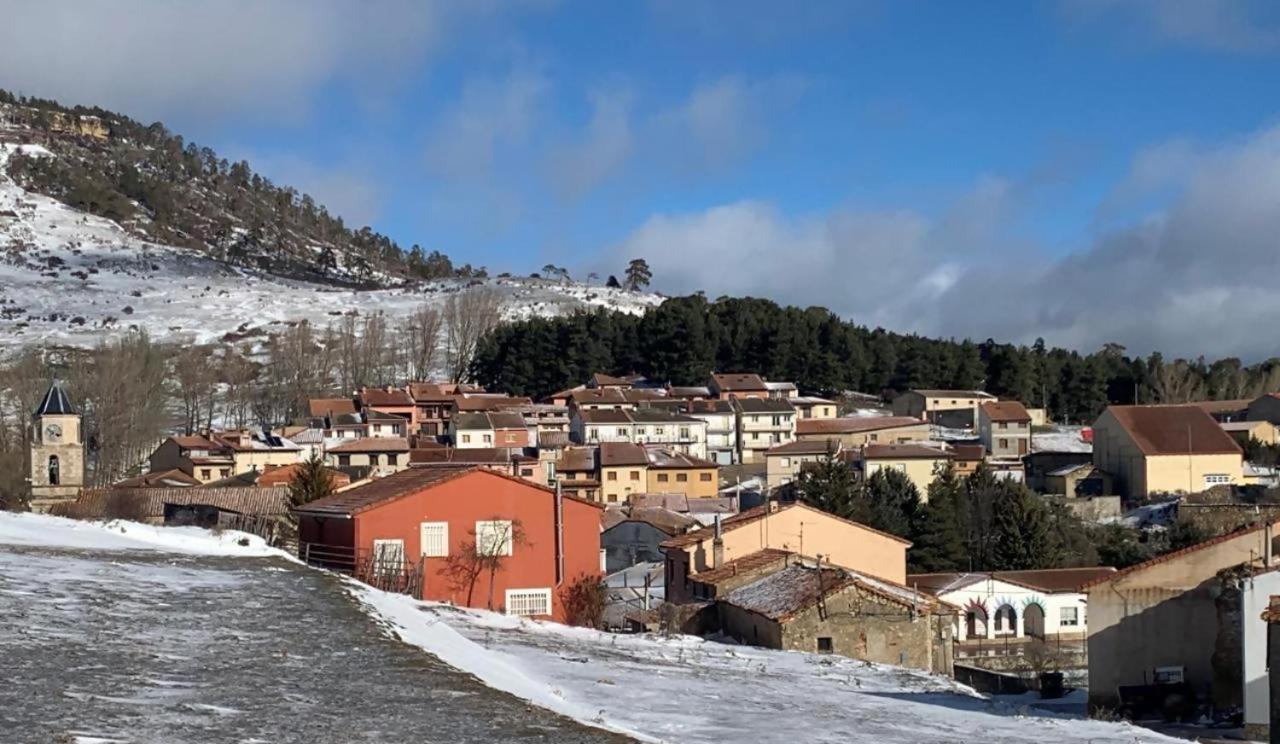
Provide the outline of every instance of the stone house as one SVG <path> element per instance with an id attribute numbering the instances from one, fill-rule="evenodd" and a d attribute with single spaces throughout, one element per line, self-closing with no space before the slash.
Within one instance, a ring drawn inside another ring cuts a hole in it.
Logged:
<path id="1" fill-rule="evenodd" d="M 1093 465 L 1113 475 L 1118 493 L 1131 499 L 1138 499 L 1154 493 L 1197 493 L 1218 485 L 1239 484 L 1242 479 L 1243 455 L 1240 447 L 1211 416 L 1199 407 L 1188 405 L 1109 406 L 1093 425 Z"/>
<path id="2" fill-rule="evenodd" d="M 734 397 L 732 401 L 736 414 L 738 436 L 739 461 L 745 463 L 758 463 L 764 461 L 765 452 L 774 447 L 794 441 L 795 435 L 796 411 L 788 400 L 751 397 Z"/>
<path id="3" fill-rule="evenodd" d="M 948 676 L 952 673 L 952 633 L 954 609 L 936 598 L 901 585 L 846 569 L 797 562 L 726 593 L 717 603 L 720 631 L 746 644 L 776 649 L 837 654 L 867 661 L 919 669 Z"/>
<path id="4" fill-rule="evenodd" d="M 1093 457 L 1091 452 L 1075 452 L 1043 450 L 1029 453 L 1022 458 L 1024 465 L 1024 479 L 1026 484 L 1031 490 L 1042 493 L 1047 492 L 1047 480 L 1051 472 L 1073 465 L 1092 464 Z"/>
<path id="5" fill-rule="evenodd" d="M 1020 457 L 1030 452 L 1031 432 L 1031 416 L 1020 401 L 1000 401 L 998 402 L 985 402 L 977 408 L 979 435 L 988 452 L 994 457 Z"/>
<path id="6" fill-rule="evenodd" d="M 691 583 L 698 573 L 723 566 L 728 562 L 767 548 L 787 551 L 806 556 L 821 556 L 830 564 L 898 583 L 905 581 L 906 551 L 911 542 L 861 524 L 840 518 L 802 503 L 780 504 L 770 502 L 720 521 L 715 525 L 668 540 L 662 544 L 666 566 L 665 582 L 669 601 L 683 602 L 692 599 Z"/>
<path id="7" fill-rule="evenodd" d="M 977 423 L 977 409 L 983 402 L 995 402 L 997 397 L 983 391 L 969 390 L 937 390 L 923 389 L 904 392 L 893 399 L 892 408 L 895 415 L 927 420 L 928 422 L 949 427 L 973 429 Z"/>
<path id="8" fill-rule="evenodd" d="M 1229 615 L 1220 601 L 1229 594 L 1223 571 L 1238 575 L 1277 566 L 1274 560 L 1277 523 L 1253 525 L 1125 569 L 1085 584 L 1089 614 L 1088 637 L 1090 707 L 1118 708 L 1116 690 L 1120 686 L 1149 683 L 1156 669 L 1176 670 L 1199 696 L 1212 694 L 1219 707 L 1242 706 L 1240 667 L 1232 661 L 1225 672 L 1221 660 L 1239 659 L 1239 631 L 1233 622 L 1222 628 L 1220 618 Z M 1225 638 L 1237 639 L 1220 649 Z"/>
<path id="9" fill-rule="evenodd" d="M 916 418 L 892 416 L 865 416 L 822 419 L 802 419 L 796 421 L 796 440 L 837 440 L 845 448 L 850 449 L 860 447 L 866 444 L 887 444 L 926 441 L 930 435 L 930 428 L 927 422 Z"/>
<path id="10" fill-rule="evenodd" d="M 1062 495 L 1072 498 L 1085 498 L 1111 495 L 1114 491 L 1113 478 L 1109 473 L 1088 463 L 1065 465 L 1044 475 L 1042 491 L 1047 494 Z"/>

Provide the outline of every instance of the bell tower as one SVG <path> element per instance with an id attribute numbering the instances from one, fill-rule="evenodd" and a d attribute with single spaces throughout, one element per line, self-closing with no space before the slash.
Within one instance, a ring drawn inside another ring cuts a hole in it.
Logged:
<path id="1" fill-rule="evenodd" d="M 84 483 L 84 448 L 82 438 L 82 417 L 74 408 L 61 385 L 54 381 L 33 415 L 30 442 L 30 459 L 31 507 L 33 511 L 46 511 L 55 503 L 76 499 Z"/>

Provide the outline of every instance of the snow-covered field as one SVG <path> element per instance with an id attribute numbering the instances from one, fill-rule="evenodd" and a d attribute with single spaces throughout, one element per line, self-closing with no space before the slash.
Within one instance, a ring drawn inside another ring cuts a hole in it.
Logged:
<path id="1" fill-rule="evenodd" d="M 286 323 L 306 319 L 322 325 L 339 315 L 354 311 L 364 314 L 382 312 L 393 317 L 406 316 L 424 304 L 438 304 L 465 287 L 465 282 L 445 281 L 395 289 L 357 291 L 286 279 L 225 264 L 188 250 L 149 243 L 130 235 L 116 223 L 75 210 L 57 201 L 22 189 L 7 174 L 7 159 L 14 150 L 51 157 L 41 146 L 0 144 L 0 352 L 34 344 L 93 345 L 106 336 L 138 326 L 159 339 L 189 339 L 210 343 L 230 334 L 242 336 L 281 330 Z M 580 284 L 513 278 L 487 281 L 505 296 L 507 318 L 560 315 L 581 307 L 599 306 L 637 313 L 662 301 L 661 296 Z"/>
<path id="2" fill-rule="evenodd" d="M 723 644 L 688 636 L 617 635 L 426 603 L 352 584 L 351 590 L 403 638 L 491 685 L 564 715 L 650 741 L 697 742 L 753 741 L 760 744 L 858 741 L 913 744 L 921 742 L 1092 742 L 1096 744 L 1175 741 L 1135 726 L 1054 716 L 1025 707 L 990 701 L 949 679 L 910 670 L 838 657 Z"/>
<path id="3" fill-rule="evenodd" d="M 1050 426 L 1038 431 L 1033 431 L 1032 438 L 1032 451 L 1087 453 L 1092 453 L 1092 444 L 1081 437 L 1085 427 L 1076 425 L 1058 425 Z"/>
<path id="4" fill-rule="evenodd" d="M 1038 741 L 1131 744 L 1175 741 L 1134 726 L 1054 716 L 1019 703 L 993 702 L 948 679 L 911 670 L 831 656 L 769 650 L 713 642 L 689 636 L 616 635 L 421 602 L 347 581 L 342 584 L 388 631 L 491 687 L 577 721 L 646 741 L 691 742 L 753 741 L 760 744 L 804 742 L 1013 742 Z M 113 567 L 112 551 L 141 551 L 226 558 L 279 554 L 252 537 L 230 532 L 218 535 L 200 529 L 154 527 L 125 522 L 83 523 L 48 516 L 0 514 L 0 548 L 87 551 L 59 558 L 57 553 L 40 554 L 39 561 L 85 562 L 98 550 Z M 112 581 L 137 581 L 130 611 L 144 613 L 149 580 L 144 569 L 112 570 Z M 212 706 L 235 694 L 192 677 L 191 685 L 210 688 Z M 158 611 L 170 612 L 183 595 L 167 589 Z M 243 570 L 282 571 L 280 564 L 248 562 Z M 181 585 L 200 577 L 184 568 Z M 243 719 L 224 717 L 224 729 Z M 260 599 L 242 598 L 243 602 L 259 606 Z M 103 569 L 86 573 L 101 577 Z"/>

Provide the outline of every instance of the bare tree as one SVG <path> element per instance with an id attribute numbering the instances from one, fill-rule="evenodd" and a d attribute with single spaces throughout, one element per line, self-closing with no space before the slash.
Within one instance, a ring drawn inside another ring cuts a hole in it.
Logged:
<path id="1" fill-rule="evenodd" d="M 434 373 L 438 357 L 440 336 L 443 323 L 442 314 L 437 308 L 424 304 L 408 318 L 406 331 L 403 335 L 407 343 L 406 355 L 407 363 L 405 379 L 429 379 Z"/>
<path id="2" fill-rule="evenodd" d="M 189 434 L 201 428 L 207 428 L 211 422 L 217 390 L 217 371 L 212 362 L 212 350 L 209 346 L 192 345 L 180 345 L 173 358 L 172 382 L 175 395 L 182 406 L 184 419 L 183 424 L 185 432 Z"/>
<path id="3" fill-rule="evenodd" d="M 1198 371 L 1187 361 L 1180 359 L 1172 363 L 1162 364 L 1154 370 L 1152 377 L 1153 392 L 1160 403 L 1182 403 L 1202 399 L 1204 394 L 1204 382 Z"/>
<path id="4" fill-rule="evenodd" d="M 487 609 L 494 610 L 494 589 L 496 576 L 517 546 L 528 545 L 526 535 L 519 520 L 505 520 L 498 516 L 492 516 L 482 530 L 468 529 L 468 537 L 457 552 L 451 551 L 440 573 L 456 591 L 466 591 L 466 606 L 472 606 L 475 588 L 480 576 L 488 576 Z"/>
<path id="5" fill-rule="evenodd" d="M 250 424 L 255 385 L 259 375 L 258 366 L 249 359 L 250 348 L 240 351 L 230 348 L 222 360 L 219 371 L 220 380 L 225 386 L 223 414 L 225 421 L 235 427 L 240 428 Z"/>
<path id="6" fill-rule="evenodd" d="M 447 370 L 451 381 L 460 382 L 464 380 L 480 339 L 500 323 L 502 311 L 501 294 L 490 288 L 472 288 L 450 296 L 444 305 L 444 322 L 446 337 Z"/>

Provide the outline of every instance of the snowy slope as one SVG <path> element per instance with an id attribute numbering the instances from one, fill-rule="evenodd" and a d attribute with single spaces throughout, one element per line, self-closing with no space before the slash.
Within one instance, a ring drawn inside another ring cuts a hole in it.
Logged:
<path id="1" fill-rule="evenodd" d="M 128 550 L 146 550 L 195 555 L 219 555 L 249 557 L 273 556 L 288 557 L 286 553 L 267 546 L 263 538 L 235 531 L 225 531 L 215 534 L 208 530 L 194 527 L 163 527 L 118 520 L 107 522 L 86 522 L 39 514 L 0 512 L 0 545 L 105 551 Z"/>
<path id="2" fill-rule="evenodd" d="M 1062 717 L 991 701 L 952 680 L 926 673 L 835 656 L 777 651 L 716 643 L 689 636 L 616 635 L 421 602 L 351 583 L 351 591 L 402 638 L 493 686 L 570 717 L 648 741 L 713 743 L 745 741 L 761 744 L 876 742 L 887 744 L 918 744 L 922 742 L 1091 742 L 1095 744 L 1133 744 L 1177 741 L 1132 725 Z"/>
<path id="3" fill-rule="evenodd" d="M 350 311 L 405 316 L 425 303 L 437 304 L 466 285 L 460 281 L 445 281 L 394 289 L 356 291 L 286 279 L 222 263 L 186 249 L 149 243 L 134 237 L 113 222 L 75 210 L 55 200 L 20 188 L 7 174 L 7 160 L 14 150 L 53 158 L 43 147 L 0 143 L 0 354 L 21 346 L 44 344 L 86 346 L 136 325 L 161 340 L 186 339 L 212 343 L 231 333 L 246 337 L 280 330 L 287 323 L 305 318 L 321 324 Z M 601 306 L 637 313 L 662 301 L 660 296 L 591 286 L 525 279 L 492 279 L 487 282 L 507 297 L 507 318 L 558 315 L 586 306 Z"/>

